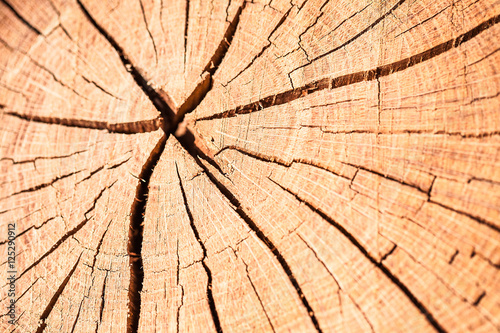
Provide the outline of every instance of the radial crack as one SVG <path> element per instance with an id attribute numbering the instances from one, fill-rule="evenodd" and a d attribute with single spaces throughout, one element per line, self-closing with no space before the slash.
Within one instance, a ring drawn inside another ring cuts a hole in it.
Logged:
<path id="1" fill-rule="evenodd" d="M 339 223 L 334 220 L 320 209 L 315 207 L 310 203 L 308 201 L 304 200 L 290 190 L 268 177 L 268 179 L 279 187 L 284 191 L 295 197 L 300 203 L 304 204 L 312 211 L 343 234 L 370 262 L 381 270 L 408 298 L 413 304 L 426 318 L 431 325 L 439 332 L 445 333 L 444 328 L 440 325 L 430 312 L 404 284 L 384 265 L 382 259 L 380 262 L 373 258 L 357 239 Z M 383 258 L 385 259 L 394 251 L 396 247 L 393 247 Z"/>
<path id="2" fill-rule="evenodd" d="M 311 60 L 310 62 L 299 67 L 294 70 L 295 71 L 318 59 L 322 58 L 340 49 L 344 48 L 373 28 L 377 25 L 388 16 L 392 14 L 397 8 L 403 4 L 407 0 L 400 0 L 383 15 L 379 17 L 372 23 L 364 29 L 354 36 L 342 44 L 323 54 Z"/>
<path id="3" fill-rule="evenodd" d="M 96 248 L 92 264 L 91 271 L 90 275 L 92 276 L 94 272 L 96 260 L 103 242 L 105 236 L 109 229 L 110 223 L 111 225 L 112 220 L 111 219 L 106 228 L 99 241 L 97 248 Z M 96 277 L 92 277 L 92 282 L 89 288 L 88 287 L 87 296 L 83 297 L 80 303 L 79 308 L 72 327 L 71 333 L 73 333 L 78 323 L 78 321 L 81 311 L 83 303 L 86 297 L 87 297 L 94 284 L 94 278 Z M 108 271 L 106 271 L 106 277 L 104 280 L 104 284 L 103 288 L 105 289 L 106 280 L 108 273 Z M 96 333 L 97 333 L 97 329 L 99 324 L 97 322 L 96 327 Z M 104 298 L 102 298 L 102 302 L 104 302 Z M 102 307 L 101 309 L 101 316 L 102 314 Z M 103 295 L 104 297 L 104 293 L 103 291 Z"/>
<path id="4" fill-rule="evenodd" d="M 103 289 L 101 295 L 101 302 L 99 312 L 99 321 L 96 325 L 96 329 L 95 332 L 97 333 L 99 327 L 102 322 L 102 317 L 104 309 L 105 303 L 105 294 L 108 276 L 109 271 L 106 271 L 105 280 L 104 278 L 103 285 Z"/>
<path id="5" fill-rule="evenodd" d="M 83 172 L 83 170 L 78 170 L 80 171 L 73 171 L 67 174 L 60 176 L 56 177 L 50 181 L 46 183 L 39 184 L 35 186 L 15 192 L 7 196 L 3 197 L 0 198 L 0 200 L 3 200 L 19 194 L 30 192 L 34 192 L 52 185 L 56 182 L 63 179 L 70 177 L 81 172 Z"/>
<path id="6" fill-rule="evenodd" d="M 246 1 L 243 1 L 242 5 L 238 9 L 233 20 L 229 25 L 226 30 L 224 35 L 216 50 L 210 60 L 204 68 L 203 72 L 208 72 L 212 77 L 215 73 L 225 56 L 231 43 L 239 23 L 241 14 L 244 9 L 246 5 Z"/>
<path id="7" fill-rule="evenodd" d="M 93 80 L 91 80 L 87 78 L 84 76 L 82 76 L 83 80 L 90 84 L 94 85 L 97 88 L 106 94 L 116 99 L 124 101 L 124 99 L 115 95 L 104 88 Z"/>
<path id="8" fill-rule="evenodd" d="M 88 151 L 88 149 L 85 149 L 81 150 L 75 151 L 72 153 L 62 155 L 52 156 L 39 156 L 31 159 L 21 160 L 17 160 L 13 158 L 9 157 L 6 157 L 0 158 L 0 162 L 4 160 L 9 160 L 13 162 L 11 163 L 15 165 L 17 164 L 34 163 L 38 160 L 43 160 L 60 159 L 70 157 L 78 154 L 83 153 Z"/>
<path id="9" fill-rule="evenodd" d="M 45 321 L 48 317 L 53 309 L 57 301 L 67 285 L 71 277 L 75 271 L 80 261 L 82 255 L 81 253 L 77 260 L 72 269 L 63 281 L 51 299 L 40 317 L 40 323 L 38 328 L 36 332 L 40 333 L 44 331 L 47 325 Z"/>
<path id="10" fill-rule="evenodd" d="M 33 229 L 37 230 L 38 229 L 39 229 L 52 220 L 53 220 L 61 216 L 54 216 L 42 222 L 39 226 L 33 225 L 32 225 L 24 230 L 16 234 L 15 238 L 16 240 L 24 234 Z M 2 245 L 8 242 L 9 240 L 7 239 L 5 240 L 0 242 L 0 245 Z"/>
<path id="11" fill-rule="evenodd" d="M 245 0 L 238 9 L 232 22 L 229 24 L 221 41 L 211 58 L 205 67 L 201 75 L 201 81 L 177 111 L 174 120 L 175 125 L 173 126 L 174 132 L 178 124 L 183 120 L 185 115 L 193 111 L 198 106 L 213 87 L 213 76 L 219 67 L 225 57 L 230 46 L 239 23 L 241 14 L 246 5 Z"/>
<path id="12" fill-rule="evenodd" d="M 103 27 L 98 24 L 80 0 L 77 1 L 80 7 L 87 18 L 92 24 L 109 43 L 114 48 L 127 71 L 130 72 L 135 82 L 143 91 L 148 97 L 152 103 L 165 119 L 164 126 L 171 126 L 174 116 L 173 105 L 170 101 L 170 98 L 163 92 L 159 93 L 149 85 L 147 80 L 143 77 L 138 68 L 135 67 L 128 58 L 121 46 L 116 41 Z M 169 133 L 169 130 L 165 131 Z"/>
<path id="13" fill-rule="evenodd" d="M 317 319 L 312 308 L 303 293 L 301 288 L 293 274 L 287 262 L 274 244 L 262 231 L 243 209 L 239 201 L 231 192 L 228 188 L 219 181 L 217 179 L 207 167 L 202 163 L 197 155 L 192 153 L 192 147 L 187 147 L 184 142 L 179 140 L 184 149 L 189 152 L 196 162 L 203 170 L 210 180 L 217 188 L 229 201 L 233 206 L 235 211 L 239 216 L 256 234 L 260 239 L 276 257 L 279 263 L 295 289 L 298 295 L 300 300 L 307 311 L 314 326 L 318 332 L 322 332 Z M 210 160 L 205 160 L 212 165 L 217 165 L 216 161 Z M 205 155 L 204 159 L 209 157 Z M 220 171 L 220 167 L 216 168 L 221 172 Z"/>
<path id="14" fill-rule="evenodd" d="M 155 131 L 162 127 L 163 120 L 160 118 L 131 122 L 119 123 L 111 123 L 103 121 L 97 121 L 82 119 L 64 118 L 22 114 L 15 112 L 6 112 L 5 114 L 27 121 L 48 124 L 54 124 L 68 127 L 72 127 L 101 130 L 105 130 L 110 133 L 133 134 L 151 132 Z"/>
<path id="15" fill-rule="evenodd" d="M 315 164 L 311 161 L 306 159 L 296 158 L 289 161 L 285 161 L 277 156 L 270 156 L 263 154 L 257 153 L 240 147 L 234 146 L 226 146 L 213 155 L 217 156 L 226 150 L 233 150 L 252 158 L 258 160 L 268 163 L 274 163 L 288 168 L 292 166 L 293 164 L 298 163 L 311 166 L 328 172 L 344 179 L 351 180 L 351 178 L 347 177 L 328 168 L 320 165 Z M 339 163 L 343 165 L 355 167 L 356 166 L 339 161 Z"/>
<path id="16" fill-rule="evenodd" d="M 201 240 L 198 230 L 196 226 L 188 204 L 185 192 L 181 179 L 178 168 L 176 163 L 175 165 L 181 191 L 185 208 L 189 219 L 191 228 L 202 250 L 203 254 L 203 259 L 200 261 L 205 270 L 207 275 L 207 287 L 206 294 L 214 324 L 217 332 L 222 332 L 222 328 L 215 304 L 212 291 L 212 275 L 211 271 L 204 260 L 207 258 L 207 252 L 206 248 L 204 244 Z"/>
<path id="17" fill-rule="evenodd" d="M 71 333 L 73 333 L 75 329 L 78 322 L 79 317 L 81 312 L 82 306 L 85 299 L 85 296 L 81 301 L 78 309 L 77 314 L 74 321 L 72 326 Z"/>
<path id="18" fill-rule="evenodd" d="M 500 14 L 482 23 L 465 33 L 457 37 L 442 43 L 434 47 L 422 52 L 404 59 L 368 70 L 344 75 L 333 78 L 326 78 L 306 84 L 306 85 L 274 95 L 265 97 L 257 101 L 205 117 L 197 118 L 197 121 L 233 117 L 238 114 L 245 114 L 259 111 L 273 106 L 285 104 L 318 91 L 328 89 L 334 89 L 350 85 L 361 82 L 375 80 L 409 68 L 438 56 L 450 50 L 459 46 L 475 37 L 492 26 L 500 23 Z"/>
<path id="19" fill-rule="evenodd" d="M 186 0 L 185 18 L 184 33 L 184 71 L 186 71 L 186 66 L 187 50 L 188 30 L 189 21 L 189 17 L 190 1 L 188 0 Z"/>
<path id="20" fill-rule="evenodd" d="M 102 244 L 111 224 L 112 220 L 110 220 L 105 230 L 102 235 L 96 248 L 92 264 L 92 271 L 91 275 L 94 271 L 95 265 L 97 258 L 98 255 L 100 251 Z"/>
<path id="21" fill-rule="evenodd" d="M 97 202 L 102 196 L 105 191 L 110 188 L 114 185 L 114 183 L 108 186 L 101 190 L 99 194 L 93 199 L 93 205 L 83 214 L 85 219 L 72 229 L 63 235 L 52 247 L 29 266 L 16 278 L 16 280 L 20 279 L 24 274 L 37 265 L 44 259 L 52 253 L 62 244 L 69 238 L 76 234 L 79 230 L 83 228 L 91 218 L 87 218 L 86 215 L 93 210 L 94 210 Z"/>
<path id="22" fill-rule="evenodd" d="M 156 45 L 148 24 L 142 0 L 138 0 L 140 5 L 143 18 L 148 34 L 152 42 L 153 47 L 155 52 L 155 61 L 157 66 L 158 64 L 158 54 Z"/>
<path id="23" fill-rule="evenodd" d="M 33 26 L 22 16 L 20 14 L 10 3 L 5 0 L 0 0 L 3 3 L 13 12 L 15 16 L 25 24 L 28 28 L 36 33 L 36 34 L 40 35 L 44 36 L 43 35 L 38 29 Z"/>
<path id="24" fill-rule="evenodd" d="M 272 44 L 271 38 L 273 35 L 284 22 L 293 8 L 293 4 L 282 16 L 280 20 L 269 34 L 267 38 L 268 42 L 250 61 L 245 67 L 232 78 L 225 84 L 223 84 L 223 86 L 227 86 L 228 85 L 237 78 L 251 66 L 255 61 L 257 59 L 269 48 Z"/>
<path id="25" fill-rule="evenodd" d="M 247 273 L 247 278 L 258 300 L 271 328 L 274 333 L 275 329 L 269 316 L 266 310 L 258 292 L 251 278 L 250 277 L 248 264 L 241 258 L 240 259 L 245 267 L 246 275 Z M 234 253 L 236 257 L 238 257 L 237 252 L 233 250 Z"/>
<path id="26" fill-rule="evenodd" d="M 143 166 L 140 174 L 135 196 L 134 201 L 131 207 L 129 232 L 128 241 L 128 251 L 130 266 L 130 279 L 128 297 L 129 298 L 128 305 L 127 332 L 134 333 L 138 331 L 141 305 L 141 298 L 140 294 L 142 290 L 144 277 L 142 253 L 142 249 L 144 222 L 144 217 L 149 190 L 149 182 L 155 167 L 165 147 L 169 134 L 164 134 L 158 142 Z"/>
<path id="27" fill-rule="evenodd" d="M 474 212 L 468 212 L 461 209 L 458 209 L 439 202 L 434 200 L 432 200 L 432 196 L 430 196 L 428 202 L 434 204 L 458 214 L 463 215 L 475 221 L 480 224 L 482 224 L 500 233 L 500 227 L 496 225 L 491 222 L 486 220 L 482 217 L 474 214 Z"/>
<path id="28" fill-rule="evenodd" d="M 369 326 L 372 332 L 376 332 L 375 331 L 365 312 L 361 309 L 358 303 L 351 297 L 349 293 L 341 288 L 339 283 L 334 275 L 330 270 L 323 260 L 320 259 L 317 253 L 305 240 L 302 236 L 298 234 L 298 236 L 311 251 L 316 258 L 321 264 L 329 274 L 335 282 L 338 288 L 339 303 L 341 314 L 342 312 L 342 305 L 341 301 L 340 292 L 345 292 L 346 296 L 350 299 L 357 309 L 358 309 Z"/>

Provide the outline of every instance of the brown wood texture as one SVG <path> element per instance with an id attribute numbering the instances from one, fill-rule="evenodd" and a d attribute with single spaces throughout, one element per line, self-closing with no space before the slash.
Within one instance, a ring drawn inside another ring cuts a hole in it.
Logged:
<path id="1" fill-rule="evenodd" d="M 0 0 L 0 332 L 500 332 L 500 2 L 494 0 L 270 0 Z M 8 224 L 15 224 L 15 298 L 9 297 Z M 13 298 L 16 306 L 15 323 L 9 322 L 8 307 Z"/>

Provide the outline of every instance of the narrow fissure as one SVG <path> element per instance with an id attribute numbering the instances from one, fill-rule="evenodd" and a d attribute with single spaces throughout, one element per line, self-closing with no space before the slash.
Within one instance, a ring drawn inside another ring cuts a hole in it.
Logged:
<path id="1" fill-rule="evenodd" d="M 480 224 L 482 224 L 486 226 L 499 233 L 500 233 L 500 227 L 496 225 L 491 222 L 486 220 L 482 217 L 473 213 L 467 212 L 462 208 L 464 207 L 457 207 L 455 208 L 436 201 L 432 200 L 432 197 L 429 196 L 428 202 L 437 205 L 446 209 L 465 216 L 475 221 Z"/>
<path id="2" fill-rule="evenodd" d="M 66 287 L 71 277 L 75 271 L 80 261 L 82 255 L 81 253 L 76 262 L 71 270 L 52 297 L 45 309 L 40 317 L 40 323 L 36 332 L 40 333 L 44 331 L 47 325 L 45 321 L 47 319 L 55 305 L 60 296 Z"/>
<path id="3" fill-rule="evenodd" d="M 189 21 L 189 17 L 190 1 L 188 0 L 186 0 L 185 18 L 184 35 L 184 71 L 186 71 L 186 67 L 187 51 L 188 31 Z"/>
<path id="4" fill-rule="evenodd" d="M 345 42 L 331 50 L 310 60 L 309 64 L 316 60 L 324 57 L 340 49 L 344 48 L 372 29 L 373 28 L 394 12 L 397 8 L 401 6 L 406 0 L 399 0 L 396 4 L 385 13 L 379 17 L 367 27 Z M 306 64 L 295 69 L 294 71 L 306 66 Z"/>
<path id="5" fill-rule="evenodd" d="M 205 262 L 205 260 L 207 257 L 207 252 L 206 248 L 204 244 L 201 240 L 198 230 L 196 226 L 188 204 L 185 192 L 178 169 L 176 163 L 176 170 L 183 199 L 185 208 L 189 219 L 191 228 L 202 250 L 203 254 L 203 259 L 200 261 L 205 270 L 207 275 L 207 287 L 206 294 L 214 324 L 217 332 L 222 332 L 220 321 L 215 304 L 212 291 L 212 275 L 211 271 Z"/>
<path id="6" fill-rule="evenodd" d="M 101 302 L 99 312 L 99 321 L 100 322 L 96 323 L 96 328 L 95 333 L 97 333 L 100 326 L 102 322 L 102 318 L 105 304 L 105 295 L 108 276 L 109 271 L 106 271 L 105 280 L 104 278 L 103 285 L 103 289 L 101 295 Z"/>
<path id="7" fill-rule="evenodd" d="M 43 260 L 56 250 L 59 246 L 65 242 L 66 240 L 74 235 L 88 223 L 93 217 L 87 218 L 87 214 L 94 210 L 96 205 L 97 201 L 101 198 L 105 191 L 112 187 L 114 183 L 102 189 L 99 194 L 95 197 L 93 201 L 93 205 L 83 214 L 85 218 L 79 224 L 69 231 L 62 236 L 52 247 L 29 266 L 16 278 L 16 282 L 18 280 L 31 269 L 39 264 Z"/>
<path id="8" fill-rule="evenodd" d="M 96 248 L 96 249 L 92 263 L 91 275 L 92 274 L 94 273 L 95 265 L 97 260 L 97 256 L 98 256 L 103 243 L 105 237 L 113 220 L 110 220 L 105 230 L 102 235 Z"/>
<path id="9" fill-rule="evenodd" d="M 80 173 L 84 171 L 85 170 L 81 170 L 77 171 L 73 171 L 63 175 L 57 177 L 45 183 L 39 184 L 29 188 L 20 190 L 10 194 L 8 196 L 0 197 L 0 201 L 16 195 L 29 192 L 34 192 L 47 187 L 51 186 L 58 181 L 59 181 L 72 176 Z"/>
<path id="10" fill-rule="evenodd" d="M 16 240 L 26 233 L 33 229 L 37 230 L 41 228 L 45 225 L 52 220 L 53 220 L 60 216 L 61 215 L 58 215 L 50 218 L 44 221 L 39 225 L 38 226 L 34 225 L 32 225 L 17 234 L 16 234 L 15 238 Z M 0 242 L 0 245 L 3 245 L 9 241 L 8 239 L 5 240 Z"/>
<path id="11" fill-rule="evenodd" d="M 125 101 L 123 98 L 119 97 L 108 91 L 103 87 L 101 85 L 94 81 L 89 79 L 82 75 L 82 79 L 88 83 L 93 85 L 104 93 L 116 99 L 123 101 Z"/>
<path id="12" fill-rule="evenodd" d="M 244 265 L 247 276 L 247 278 L 259 302 L 264 313 L 271 328 L 272 332 L 276 332 L 273 324 L 268 314 L 257 290 L 250 276 L 248 265 L 242 258 L 239 258 Z M 237 252 L 233 250 L 234 254 L 238 258 Z"/>
<path id="13" fill-rule="evenodd" d="M 10 160 L 14 165 L 16 164 L 35 163 L 39 160 L 40 160 L 62 159 L 86 152 L 90 149 L 84 149 L 82 150 L 78 150 L 68 154 L 57 155 L 53 156 L 40 156 L 28 159 L 17 160 L 13 158 L 9 157 L 0 158 L 0 161 L 6 160 Z"/>
<path id="14" fill-rule="evenodd" d="M 90 291 L 93 287 L 94 286 L 95 278 L 96 277 L 92 276 L 92 281 L 88 289 L 87 290 L 86 294 L 84 293 L 79 305 L 77 315 L 76 313 L 75 319 L 73 322 L 73 324 L 70 332 L 72 333 L 74 332 L 77 325 L 79 323 L 78 320 L 81 313 L 82 307 L 84 302 L 88 297 L 90 293 Z M 90 266 L 86 263 L 82 264 L 87 267 L 89 267 Z"/>
<path id="15" fill-rule="evenodd" d="M 139 0 L 139 2 L 145 26 L 149 36 L 152 43 L 155 54 L 155 62 L 157 66 L 158 64 L 158 54 L 156 44 L 153 37 L 149 27 L 149 25 L 146 18 L 146 15 L 143 3 L 142 4 L 142 0 Z"/>
<path id="16" fill-rule="evenodd" d="M 0 1 L 10 9 L 18 19 L 22 21 L 28 28 L 34 32 L 39 35 L 43 35 L 38 29 L 33 26 L 22 16 L 20 14 L 10 3 L 5 0 L 0 0 Z"/>
<path id="17" fill-rule="evenodd" d="M 478 306 L 482 299 L 486 296 L 486 292 L 484 290 L 478 297 L 473 304 L 474 306 Z"/>
<path id="18" fill-rule="evenodd" d="M 135 196 L 134 201 L 131 207 L 130 222 L 128 241 L 128 250 L 130 269 L 130 279 L 128 296 L 129 300 L 128 307 L 127 328 L 127 332 L 133 333 L 138 331 L 141 303 L 141 293 L 143 286 L 144 273 L 143 269 L 142 250 L 144 223 L 144 217 L 149 190 L 149 182 L 155 167 L 165 147 L 169 134 L 166 132 L 158 142 L 143 166 L 140 174 Z"/>
<path id="19" fill-rule="evenodd" d="M 279 187 L 284 191 L 294 196 L 299 202 L 304 204 L 312 211 L 317 214 L 323 219 L 343 234 L 369 261 L 377 267 L 399 288 L 420 311 L 425 316 L 428 321 L 438 332 L 442 333 L 446 332 L 442 326 L 437 321 L 430 312 L 392 272 L 383 264 L 383 260 L 393 253 L 396 248 L 396 244 L 388 253 L 386 253 L 379 262 L 375 260 L 355 237 L 340 224 L 331 218 L 320 209 L 315 207 L 307 201 L 304 200 L 294 193 L 270 178 L 267 178 Z"/>
<path id="20" fill-rule="evenodd" d="M 74 321 L 72 326 L 71 333 L 73 333 L 75 329 L 78 322 L 78 321 L 81 311 L 83 303 L 83 302 L 85 299 L 84 297 L 80 303 L 77 314 Z"/>
<path id="21" fill-rule="evenodd" d="M 318 332 L 322 332 L 317 319 L 312 308 L 307 300 L 284 257 L 273 243 L 260 229 L 242 208 L 242 206 L 239 201 L 231 192 L 227 187 L 223 185 L 201 161 L 197 155 L 190 153 L 197 163 L 209 178 L 210 180 L 217 188 L 229 201 L 234 207 L 235 211 L 239 216 L 256 234 L 259 238 L 275 256 L 298 294 L 300 300 L 307 311 L 313 324 Z M 184 142 L 179 140 L 181 144 L 186 151 L 192 151 L 191 147 L 186 147 Z M 212 165 L 217 163 L 214 161 L 204 160 L 208 163 Z"/>
<path id="22" fill-rule="evenodd" d="M 361 308 L 358 303 L 354 300 L 348 292 L 343 290 L 340 285 L 333 273 L 330 270 L 323 260 L 320 259 L 317 253 L 306 241 L 300 234 L 296 234 L 311 251 L 316 258 L 332 278 L 335 282 L 338 288 L 337 294 L 341 313 L 342 313 L 342 303 L 341 299 L 340 292 L 344 292 L 344 293 L 351 301 L 361 314 L 370 328 L 372 332 L 376 332 L 372 324 L 368 318 L 366 314 Z M 396 248 L 394 247 L 391 252 Z"/>
<path id="23" fill-rule="evenodd" d="M 284 22 L 293 8 L 293 4 L 282 16 L 280 20 L 269 34 L 268 38 L 267 36 L 268 43 L 254 56 L 246 66 L 225 84 L 222 85 L 226 86 L 230 84 L 230 83 L 236 79 L 252 65 L 255 61 L 257 59 L 272 45 L 271 38 L 273 35 Z M 303 6 L 306 3 L 304 2 Z"/>

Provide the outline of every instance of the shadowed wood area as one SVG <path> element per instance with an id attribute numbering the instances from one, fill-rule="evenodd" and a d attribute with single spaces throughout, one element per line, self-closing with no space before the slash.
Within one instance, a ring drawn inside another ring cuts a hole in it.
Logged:
<path id="1" fill-rule="evenodd" d="M 359 1 L 305 0 L 130 0 L 0 0 L 0 332 L 499 332 L 500 325 L 500 2 L 492 0 L 363 0 Z"/>

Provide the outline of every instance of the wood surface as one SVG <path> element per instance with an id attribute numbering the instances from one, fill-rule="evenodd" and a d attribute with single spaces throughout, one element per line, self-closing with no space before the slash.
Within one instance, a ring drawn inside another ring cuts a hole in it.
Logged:
<path id="1" fill-rule="evenodd" d="M 500 322 L 500 1 L 490 0 L 270 0 L 102 0 L 0 0 L 0 332 L 499 332 Z M 8 323 L 8 224 L 16 224 L 16 323 Z"/>

